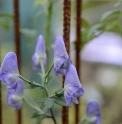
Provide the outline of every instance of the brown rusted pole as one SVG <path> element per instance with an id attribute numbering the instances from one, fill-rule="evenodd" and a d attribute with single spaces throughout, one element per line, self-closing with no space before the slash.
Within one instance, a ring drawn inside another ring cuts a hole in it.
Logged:
<path id="1" fill-rule="evenodd" d="M 76 60 L 75 58 L 76 62 L 76 68 L 78 73 L 79 79 L 80 77 L 80 68 L 81 70 L 80 66 L 81 68 L 80 59 L 80 53 L 81 41 L 80 37 L 81 38 L 80 34 L 81 26 L 81 18 L 80 20 L 81 16 L 81 2 L 83 1 L 79 0 L 76 0 Z M 79 104 L 76 104 L 75 107 L 75 124 L 77 124 L 79 121 Z"/>
<path id="2" fill-rule="evenodd" d="M 0 80 L 0 124 L 2 124 L 2 83 L 1 85 L 2 82 Z M 0 40 L 0 66 L 1 64 L 1 38 Z"/>
<path id="3" fill-rule="evenodd" d="M 21 56 L 20 51 L 21 53 L 20 48 L 21 50 L 20 44 L 20 40 L 19 25 L 19 0 L 14 0 L 14 29 L 15 43 L 15 48 L 18 61 L 18 67 L 20 72 L 21 62 Z M 20 109 L 17 113 L 17 124 L 22 124 L 22 113 Z"/>
<path id="4" fill-rule="evenodd" d="M 64 18 L 63 19 L 63 38 L 65 43 L 66 49 L 69 55 L 70 47 L 70 13 L 71 1 L 69 0 L 64 0 L 63 4 L 64 4 L 63 12 L 64 10 L 63 15 Z M 68 118 L 68 107 L 63 107 L 62 112 L 62 123 L 64 124 L 68 124 L 69 123 Z M 63 79 L 63 87 L 64 85 L 64 77 Z"/>

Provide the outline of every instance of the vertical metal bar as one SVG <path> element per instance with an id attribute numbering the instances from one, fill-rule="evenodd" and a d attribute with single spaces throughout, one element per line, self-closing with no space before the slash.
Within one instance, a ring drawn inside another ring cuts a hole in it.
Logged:
<path id="1" fill-rule="evenodd" d="M 15 43 L 15 47 L 16 53 L 18 60 L 18 67 L 20 72 L 21 62 L 21 56 L 20 51 L 21 53 L 20 48 L 21 50 L 20 44 L 20 40 L 19 25 L 19 0 L 14 0 L 14 29 Z M 17 124 L 22 124 L 22 113 L 20 109 L 17 113 Z"/>
<path id="2" fill-rule="evenodd" d="M 64 4 L 63 12 L 64 10 L 63 15 L 64 18 L 63 19 L 63 38 L 65 43 L 66 49 L 69 55 L 70 47 L 70 15 L 71 1 L 69 0 L 64 0 L 63 4 Z M 68 118 L 68 107 L 63 107 L 62 112 L 62 123 L 64 124 L 68 124 L 69 123 Z M 63 78 L 63 87 L 64 85 L 64 76 Z"/>
<path id="3" fill-rule="evenodd" d="M 0 124 L 2 124 L 2 83 L 1 85 L 2 82 L 0 80 Z M 0 66 L 1 64 L 1 38 L 0 40 Z"/>
<path id="4" fill-rule="evenodd" d="M 78 73 L 79 79 L 80 77 L 80 72 L 81 74 L 80 69 L 81 69 L 80 66 L 81 68 L 80 59 L 80 54 L 81 40 L 80 32 L 81 28 L 81 18 L 80 20 L 81 16 L 81 2 L 83 1 L 79 0 L 76 0 L 76 59 L 75 57 L 76 63 L 76 68 Z M 79 104 L 76 104 L 75 107 L 75 116 L 76 114 L 75 119 L 75 124 L 77 124 L 79 121 Z"/>

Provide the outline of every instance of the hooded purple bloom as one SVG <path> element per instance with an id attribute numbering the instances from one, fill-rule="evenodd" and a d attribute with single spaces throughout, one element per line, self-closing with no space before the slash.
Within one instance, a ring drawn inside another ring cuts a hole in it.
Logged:
<path id="1" fill-rule="evenodd" d="M 89 122 L 86 124 L 100 124 L 101 120 L 101 114 L 99 105 L 96 100 L 90 100 L 87 105 L 86 110 L 86 115 L 89 119 Z"/>
<path id="2" fill-rule="evenodd" d="M 60 74 L 64 75 L 65 74 L 68 67 L 69 63 L 71 63 L 71 60 L 70 60 L 66 50 L 64 42 L 61 36 L 58 36 L 56 39 L 54 46 L 54 70 L 56 74 L 56 75 Z"/>
<path id="3" fill-rule="evenodd" d="M 65 84 L 64 89 L 65 87 L 64 95 L 67 105 L 70 105 L 73 101 L 75 104 L 79 104 L 78 103 L 77 97 L 78 98 L 84 94 L 84 91 L 81 84 L 76 71 L 75 67 L 71 64 L 70 64 L 68 68 L 65 76 L 65 79 L 64 86 Z"/>
<path id="4" fill-rule="evenodd" d="M 42 35 L 39 35 L 38 40 L 35 51 L 34 55 L 32 57 L 33 69 L 36 70 L 40 69 L 41 68 L 40 63 L 40 59 L 43 59 L 44 60 L 44 64 L 46 64 L 46 51 L 44 39 Z"/>
<path id="5" fill-rule="evenodd" d="M 15 53 L 14 52 L 10 52 L 5 55 L 7 56 L 5 56 L 0 69 L 0 79 L 5 83 L 8 85 L 12 86 L 13 87 L 14 87 L 18 79 L 19 73 L 17 63 L 17 58 Z"/>
<path id="6" fill-rule="evenodd" d="M 23 95 L 24 89 L 24 85 L 23 81 L 19 78 L 17 84 L 16 83 L 16 88 L 14 89 L 10 89 L 12 88 L 8 89 L 7 98 L 8 105 L 14 108 L 16 109 L 14 110 L 17 110 L 21 108 L 22 104 Z"/>

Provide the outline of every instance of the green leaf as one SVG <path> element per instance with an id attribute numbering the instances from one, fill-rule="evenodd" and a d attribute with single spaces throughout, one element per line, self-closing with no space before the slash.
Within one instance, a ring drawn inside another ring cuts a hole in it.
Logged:
<path id="1" fill-rule="evenodd" d="M 122 0 L 118 0 L 118 1 L 115 5 L 116 7 L 120 5 L 121 3 L 122 5 Z"/>
<path id="2" fill-rule="evenodd" d="M 48 0 L 35 0 L 34 5 L 36 7 L 46 5 L 48 4 Z"/>
<path id="3" fill-rule="evenodd" d="M 90 25 L 86 19 L 82 18 L 81 20 L 82 28 L 89 28 L 90 26 Z"/>
<path id="4" fill-rule="evenodd" d="M 41 18 L 41 15 L 45 14 L 45 11 L 43 10 L 39 11 L 35 14 L 34 20 L 34 23 L 36 23 L 39 18 L 40 16 Z"/>
<path id="5" fill-rule="evenodd" d="M 40 124 L 40 123 L 43 119 L 47 117 L 46 115 L 41 115 L 36 121 L 34 124 Z"/>
<path id="6" fill-rule="evenodd" d="M 101 23 L 96 24 L 92 25 L 88 31 L 87 38 L 88 41 L 94 38 L 95 36 L 94 35 L 94 31 L 95 31 L 102 27 L 104 25 Z"/>
<path id="7" fill-rule="evenodd" d="M 120 10 L 111 10 L 113 11 L 108 11 L 103 14 L 101 18 L 101 21 L 105 21 L 107 19 L 112 16 L 120 16 L 120 14 L 122 14 Z"/>
<path id="8" fill-rule="evenodd" d="M 4 12 L 0 12 L 0 19 L 2 17 L 6 17 L 10 19 L 13 19 L 13 15 L 9 13 Z"/>
<path id="9" fill-rule="evenodd" d="M 44 106 L 42 110 L 47 114 L 49 109 L 47 106 Z"/>
<path id="10" fill-rule="evenodd" d="M 58 89 L 55 93 L 55 95 L 59 97 L 63 96 L 64 92 L 64 88 L 60 88 L 62 89 Z"/>
<path id="11" fill-rule="evenodd" d="M 41 115 L 43 115 L 41 113 L 37 112 L 36 112 L 32 114 L 31 118 L 36 118 L 40 116 Z"/>
<path id="12" fill-rule="evenodd" d="M 60 97 L 60 98 L 55 96 L 52 98 L 55 102 L 55 103 L 61 106 L 67 106 L 66 102 L 64 98 L 65 97 Z"/>
<path id="13" fill-rule="evenodd" d="M 20 31 L 24 36 L 26 40 L 29 45 L 33 42 L 35 42 L 37 39 L 37 31 L 34 29 L 20 28 Z"/>
<path id="14" fill-rule="evenodd" d="M 49 108 L 51 108 L 54 104 L 55 103 L 53 99 L 51 98 L 46 98 L 48 99 L 44 102 L 45 103 L 43 104 Z"/>
<path id="15" fill-rule="evenodd" d="M 1 24 L 3 28 L 7 31 L 9 30 L 10 26 L 9 21 L 3 18 L 0 18 L 0 26 Z"/>
<path id="16" fill-rule="evenodd" d="M 43 103 L 49 98 L 42 98 L 36 101 L 39 103 Z"/>
<path id="17" fill-rule="evenodd" d="M 103 1 L 97 0 L 99 1 L 95 0 L 97 1 L 92 2 L 94 1 L 84 1 L 83 4 L 83 8 L 81 9 L 85 10 L 90 9 L 104 5 L 108 4 L 112 1 L 106 0 L 107 1 Z"/>

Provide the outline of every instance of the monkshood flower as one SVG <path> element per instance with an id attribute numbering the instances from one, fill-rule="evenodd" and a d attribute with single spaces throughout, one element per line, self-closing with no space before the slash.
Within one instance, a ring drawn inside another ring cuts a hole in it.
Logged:
<path id="1" fill-rule="evenodd" d="M 54 73 L 55 71 L 56 75 L 61 74 L 63 75 L 66 74 L 66 71 L 68 67 L 69 63 L 71 63 L 71 60 L 70 60 L 66 50 L 64 42 L 61 36 L 58 36 L 56 39 L 54 46 Z"/>
<path id="2" fill-rule="evenodd" d="M 0 69 L 0 79 L 5 83 L 10 86 L 15 87 L 18 80 L 19 74 L 17 62 L 17 58 L 15 53 L 14 52 L 10 52 L 5 55 L 7 56 L 5 56 Z"/>
<path id="3" fill-rule="evenodd" d="M 90 100 L 87 105 L 86 110 L 86 116 L 88 119 L 88 120 L 87 124 L 100 124 L 101 120 L 101 114 L 99 105 L 96 100 Z"/>
<path id="4" fill-rule="evenodd" d="M 39 35 L 37 45 L 36 43 L 36 47 L 34 55 L 32 57 L 33 69 L 36 70 L 40 69 L 41 67 L 40 63 L 40 59 L 43 59 L 44 63 L 45 66 L 46 62 L 46 49 L 44 39 L 42 35 Z"/>
<path id="5" fill-rule="evenodd" d="M 11 88 L 10 86 L 10 90 L 8 86 L 8 92 L 6 98 L 7 96 L 7 99 L 8 105 L 14 108 L 16 109 L 14 110 L 17 110 L 21 108 L 22 104 L 23 94 L 24 90 L 24 86 L 23 79 L 22 81 L 19 77 L 17 84 L 16 83 L 16 88 L 12 89 Z"/>
<path id="6" fill-rule="evenodd" d="M 64 88 L 65 89 L 64 93 L 64 97 L 66 101 L 67 105 L 70 105 L 73 101 L 75 104 L 79 104 L 78 103 L 77 97 L 78 98 L 84 94 L 84 91 L 82 87 L 82 84 L 81 84 L 77 74 L 77 72 L 75 68 L 71 63 L 68 67 L 65 77 Z"/>

